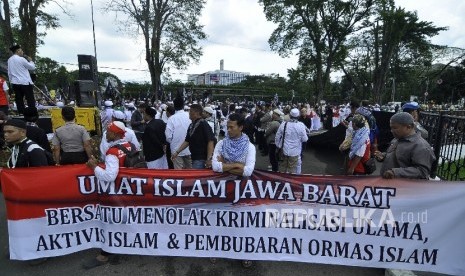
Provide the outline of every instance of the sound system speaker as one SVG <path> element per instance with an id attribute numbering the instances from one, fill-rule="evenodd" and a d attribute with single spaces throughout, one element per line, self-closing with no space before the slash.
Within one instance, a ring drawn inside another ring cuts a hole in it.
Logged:
<path id="1" fill-rule="evenodd" d="M 98 92 L 97 91 L 95 82 L 91 80 L 78 80 L 74 82 L 74 92 L 77 106 L 80 107 L 91 107 L 100 106 L 100 97 Z"/>
<path id="2" fill-rule="evenodd" d="M 90 55 L 78 55 L 79 75 L 79 80 L 91 80 L 95 82 L 96 83 L 98 83 L 98 79 L 97 62 L 95 57 Z"/>

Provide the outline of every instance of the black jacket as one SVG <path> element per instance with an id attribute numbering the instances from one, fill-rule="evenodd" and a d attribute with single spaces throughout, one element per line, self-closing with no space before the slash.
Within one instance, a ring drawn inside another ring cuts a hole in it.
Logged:
<path id="1" fill-rule="evenodd" d="M 26 134 L 28 139 L 29 139 L 36 143 L 45 150 L 46 150 L 51 153 L 52 152 L 51 147 L 46 134 L 44 130 L 38 127 L 28 125 Z"/>
<path id="2" fill-rule="evenodd" d="M 160 158 L 165 154 L 163 150 L 163 146 L 166 145 L 166 137 L 165 135 L 166 123 L 159 119 L 153 119 L 146 124 L 144 133 L 142 137 L 143 153 L 147 162 L 153 161 Z"/>
<path id="3" fill-rule="evenodd" d="M 33 167 L 48 166 L 47 156 L 44 150 L 31 140 L 27 139 L 18 145 L 19 149 L 16 163 L 14 168 L 27 167 Z M 8 162 L 9 168 L 13 168 L 12 158 L 10 158 Z"/>

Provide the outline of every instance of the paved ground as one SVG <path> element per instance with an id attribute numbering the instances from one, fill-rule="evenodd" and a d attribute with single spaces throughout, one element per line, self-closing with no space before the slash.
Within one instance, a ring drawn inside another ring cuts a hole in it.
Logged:
<path id="1" fill-rule="evenodd" d="M 59 276 L 88 275 L 132 275 L 137 276 L 141 275 L 192 276 L 208 276 L 212 275 L 225 276 L 237 276 L 300 275 L 352 275 L 356 276 L 373 275 L 384 275 L 384 269 L 375 269 L 354 267 L 286 262 L 276 262 L 258 261 L 249 269 L 243 268 L 238 260 L 220 259 L 213 265 L 208 258 L 184 258 L 162 257 L 132 256 L 126 255 L 122 256 L 122 262 L 118 265 L 107 265 L 88 271 L 81 269 L 82 261 L 96 256 L 97 250 L 89 250 L 51 259 L 47 262 L 38 266 L 29 266 L 26 262 L 12 261 L 8 259 L 8 236 L 4 200 L 0 195 L 0 276 L 41 275 Z M 343 161 L 340 152 L 324 149 L 308 149 L 304 156 L 302 169 L 304 173 L 317 174 L 340 174 Z M 256 168 L 261 169 L 267 169 L 268 159 L 258 155 Z"/>

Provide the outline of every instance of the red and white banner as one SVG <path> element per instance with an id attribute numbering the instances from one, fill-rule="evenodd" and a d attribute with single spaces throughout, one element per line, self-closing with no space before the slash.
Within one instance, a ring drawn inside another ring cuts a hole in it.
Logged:
<path id="1" fill-rule="evenodd" d="M 285 174 L 257 171 L 250 178 L 214 173 L 208 170 L 166 170 L 122 169 L 115 182 L 107 183 L 97 181 L 91 170 L 83 165 L 5 170 L 1 171 L 1 181 L 7 207 L 10 253 L 12 259 L 22 260 L 63 255 L 90 248 L 101 248 L 109 252 L 127 254 L 229 258 L 255 260 L 288 261 L 427 271 L 459 275 L 465 275 L 465 202 L 465 182 L 434 182 L 396 179 L 386 180 L 376 177 L 337 177 Z"/>

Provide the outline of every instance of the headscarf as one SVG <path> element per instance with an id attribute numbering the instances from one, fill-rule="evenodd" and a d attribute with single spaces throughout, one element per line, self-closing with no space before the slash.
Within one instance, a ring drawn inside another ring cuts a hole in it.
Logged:
<path id="1" fill-rule="evenodd" d="M 351 159 L 355 157 L 355 153 L 364 145 L 369 138 L 369 136 L 370 130 L 365 126 L 364 126 L 354 132 L 349 154 L 349 159 Z"/>
<path id="2" fill-rule="evenodd" d="M 107 128 L 107 131 L 110 131 L 120 135 L 124 136 L 125 132 L 125 127 L 123 123 L 118 121 L 113 121 L 115 122 L 110 123 Z"/>

